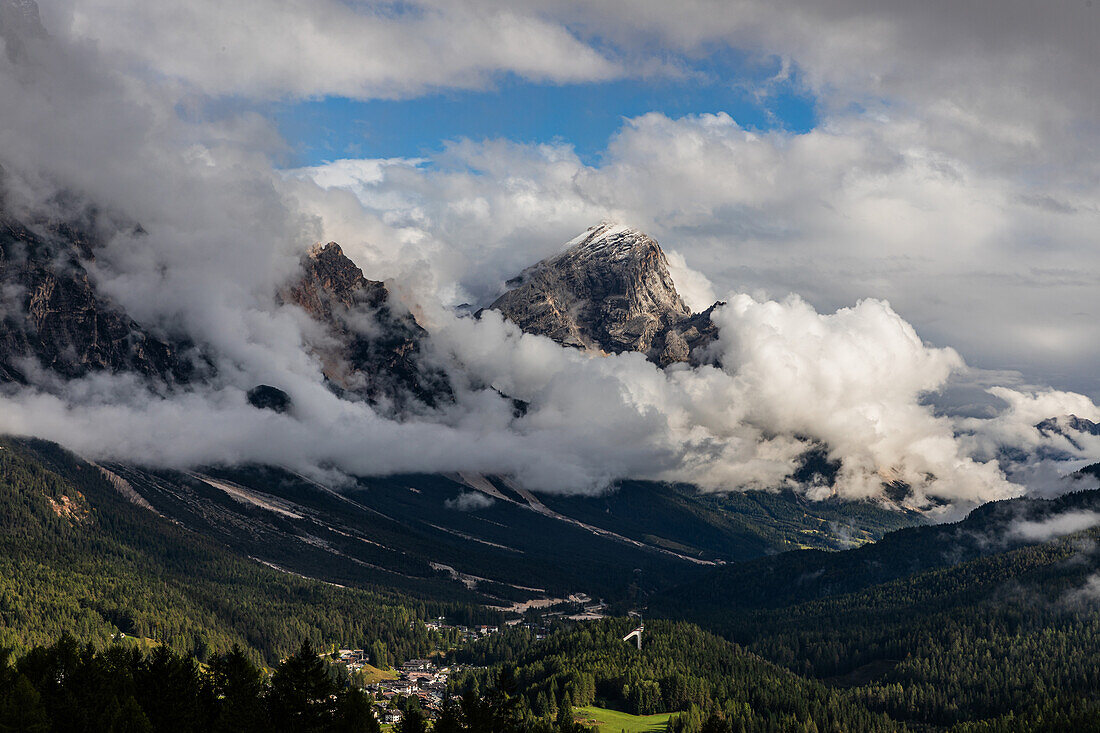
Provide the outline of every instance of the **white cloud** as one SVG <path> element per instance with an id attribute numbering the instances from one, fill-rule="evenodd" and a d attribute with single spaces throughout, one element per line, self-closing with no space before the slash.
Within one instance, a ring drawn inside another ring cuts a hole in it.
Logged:
<path id="1" fill-rule="evenodd" d="M 1041 434 L 1034 426 L 1047 418 L 1071 415 L 1100 422 L 1100 409 L 1087 396 L 1045 388 L 1019 389 L 993 385 L 987 391 L 1007 405 L 991 418 L 985 419 L 972 418 L 960 420 L 960 428 L 970 434 L 963 438 L 972 454 L 994 457 L 1006 449 L 1019 451 L 1038 452 L 1045 448 L 1087 462 L 1100 458 L 1100 437 L 1084 434 L 1069 436 L 1058 433 Z"/>
<path id="2" fill-rule="evenodd" d="M 723 375 L 676 375 L 661 391 L 683 389 L 688 404 L 645 406 L 668 423 L 667 444 L 681 451 L 677 469 L 632 469 L 642 474 L 694 480 L 711 487 L 780 483 L 803 446 L 788 437 L 797 434 L 825 441 L 844 459 L 844 492 L 859 495 L 876 493 L 881 480 L 907 480 L 929 494 L 979 501 L 1014 493 L 994 461 L 1008 445 L 1033 454 L 1065 440 L 1041 437 L 1032 425 L 1046 417 L 1073 412 L 1085 418 L 1097 409 L 1084 395 L 1047 389 L 1027 407 L 1008 398 L 1022 388 L 1020 375 L 984 373 L 995 399 L 994 420 L 938 419 L 924 403 L 957 374 L 976 375 L 952 349 L 931 349 L 916 333 L 930 326 L 940 343 L 957 344 L 987 364 L 1025 348 L 1004 329 L 1055 321 L 1085 295 L 1088 277 L 1059 282 L 1035 270 L 1060 258 L 1091 262 L 1086 240 L 1067 235 L 1062 252 L 1021 255 L 1004 233 L 1019 225 L 1041 226 L 1012 205 L 1014 182 L 979 174 L 918 144 L 912 125 L 899 128 L 862 118 L 804 135 L 746 133 L 726 114 L 673 119 L 651 113 L 627 123 L 596 167 L 583 164 L 567 146 L 526 146 L 502 141 L 454 143 L 434 159 L 391 168 L 351 185 L 364 211 L 356 217 L 354 200 L 317 197 L 291 185 L 299 199 L 319 213 L 328 234 L 347 243 L 369 271 L 390 274 L 417 272 L 418 296 L 429 301 L 489 303 L 508 276 L 554 251 L 576 231 L 605 216 L 637 224 L 675 249 L 676 281 L 704 294 L 693 298 L 696 307 L 728 291 L 731 305 L 719 313 L 723 354 L 732 382 Z M 1049 360 L 1078 370 L 1071 381 L 1088 384 L 1095 341 L 1084 340 L 1067 350 L 1049 349 Z M 867 295 L 886 295 L 922 325 L 916 330 L 883 301 L 866 300 L 823 316 L 803 298 L 770 299 L 791 291 L 803 292 L 829 310 Z M 457 343 L 449 345 L 468 364 L 476 364 Z M 351 171 L 357 164 L 344 161 L 332 167 Z M 709 396 L 691 403 L 693 389 Z"/>
<path id="3" fill-rule="evenodd" d="M 322 214 L 328 237 L 350 243 L 369 269 L 388 275 L 402 271 L 398 261 L 431 260 L 436 289 L 458 300 L 488 302 L 508 276 L 552 252 L 575 233 L 606 217 L 629 222 L 656 237 L 692 270 L 707 275 L 694 304 L 729 290 L 781 297 L 794 291 L 822 310 L 834 310 L 866 297 L 888 299 L 928 340 L 953 345 L 971 362 L 985 368 L 1017 368 L 1029 379 L 1100 395 L 1094 364 L 1100 359 L 1100 324 L 1091 315 L 1100 278 L 1100 261 L 1092 233 L 1100 228 L 1097 188 L 1052 191 L 1057 199 L 1078 202 L 1072 213 L 1026 203 L 1038 191 L 1032 184 L 979 171 L 966 160 L 938 152 L 917 120 L 880 121 L 863 116 L 847 117 L 804 135 L 747 133 L 724 113 L 672 119 L 654 112 L 627 122 L 595 166 L 582 163 L 568 146 L 458 141 L 430 160 L 402 166 L 390 165 L 353 185 L 371 221 L 365 226 L 352 215 L 352 202 L 316 201 L 309 191 L 296 194 Z M 341 160 L 330 167 L 348 174 L 358 164 Z M 677 271 L 688 292 L 698 289 Z M 401 243 L 399 252 L 385 242 Z"/>
<path id="4" fill-rule="evenodd" d="M 1100 53 L 1094 41 L 1100 26 L 1100 10 L 1086 3 L 1068 2 L 1037 4 L 1029 0 L 981 1 L 962 4 L 945 0 L 917 3 L 900 0 L 738 0 L 720 5 L 703 0 L 687 0 L 673 4 L 653 1 L 615 0 L 595 4 L 568 0 L 528 0 L 511 5 L 612 41 L 628 59 L 673 51 L 697 57 L 720 43 L 748 52 L 750 60 L 779 57 L 799 70 L 801 80 L 816 94 L 827 115 L 856 103 L 887 115 L 918 116 L 945 149 L 968 153 L 1000 170 L 1040 168 L 1094 166 L 1079 157 L 1094 139 L 1100 84 L 1093 71 L 1100 63 Z"/>
<path id="5" fill-rule="evenodd" d="M 723 364 L 728 364 L 744 390 L 749 421 L 756 421 L 769 432 L 811 436 L 829 446 L 834 456 L 844 458 L 841 477 L 847 494 L 877 495 L 883 480 L 901 480 L 923 491 L 942 496 L 964 493 L 981 502 L 1013 493 L 995 464 L 978 464 L 961 454 L 949 420 L 936 418 L 917 400 L 924 393 L 938 389 L 963 362 L 953 350 L 928 348 L 908 324 L 884 302 L 868 300 L 830 315 L 821 315 L 795 296 L 784 302 L 759 302 L 746 295 L 737 295 L 717 315 Z"/>
<path id="6" fill-rule="evenodd" d="M 1012 524 L 1009 529 L 1008 535 L 1026 540 L 1043 542 L 1070 534 L 1090 529 L 1100 524 L 1100 513 L 1087 510 L 1067 512 L 1036 521 L 1019 521 Z"/>
<path id="7" fill-rule="evenodd" d="M 485 494 L 478 492 L 464 492 L 453 499 L 446 500 L 445 505 L 449 508 L 465 512 L 476 511 L 490 507 L 494 504 L 493 498 Z"/>
<path id="8" fill-rule="evenodd" d="M 451 3 L 432 4 L 348 3 L 335 0 L 241 0 L 229 3 L 205 0 L 174 4 L 150 3 L 133 0 L 76 0 L 53 11 L 56 28 L 76 38 L 92 40 L 105 52 L 115 55 L 140 72 L 178 80 L 198 93 L 268 99 L 305 98 L 332 95 L 355 98 L 404 97 L 440 88 L 481 88 L 506 71 L 530 80 L 560 83 L 609 79 L 622 73 L 617 65 L 578 39 L 562 25 L 542 19 L 538 13 L 518 13 L 506 7 Z"/>
<path id="9" fill-rule="evenodd" d="M 1095 117 L 1099 88 L 1093 71 L 1100 63 L 1095 41 L 1100 12 L 1086 3 L 1066 2 L 1038 5 L 1028 0 L 911 3 L 903 0 L 741 0 L 719 4 L 706 1 L 612 0 L 595 4 L 573 0 L 522 0 L 503 6 L 492 0 L 424 0 L 406 3 L 281 0 L 250 0 L 229 4 L 207 0 L 171 6 L 122 0 L 74 0 L 46 7 L 47 24 L 76 37 L 94 40 L 102 49 L 141 65 L 152 73 L 183 79 L 202 93 L 313 97 L 331 94 L 358 97 L 403 95 L 440 87 L 482 86 L 499 71 L 556 82 L 593 81 L 619 75 L 684 74 L 689 63 L 720 44 L 743 50 L 751 61 L 779 57 L 788 73 L 793 65 L 828 110 L 843 109 L 853 101 L 871 105 L 888 99 L 887 111 L 919 109 L 950 146 L 978 145 L 982 153 L 1010 151 L 1037 164 L 1053 152 L 1043 145 Z M 1075 160 L 1064 141 L 1056 153 L 1063 165 Z"/>
<path id="10" fill-rule="evenodd" d="M 986 363 L 1016 366 L 1021 355 L 1042 345 L 1050 364 L 1070 364 L 1070 382 L 1096 363 L 1096 319 L 1066 315 L 1094 304 L 1096 207 L 1093 187 L 1034 186 L 934 144 L 920 118 L 839 115 L 808 135 L 748 133 L 725 113 L 671 119 L 654 113 L 628 121 L 596 165 L 585 165 L 568 146 L 458 141 L 425 160 L 346 161 L 284 177 L 270 168 L 281 143 L 264 121 L 246 113 L 203 125 L 179 116 L 180 88 L 106 66 L 95 48 L 60 38 L 21 67 L 0 67 L 0 98 L 21 100 L 0 110 L 2 162 L 36 203 L 60 186 L 142 223 L 146 236 L 116 236 L 98 258 L 97 282 L 140 320 L 187 333 L 209 348 L 220 370 L 217 382 L 167 397 L 150 393 L 128 378 L 93 376 L 51 394 L 28 391 L 0 398 L 0 429 L 53 438 L 87 454 L 173 466 L 248 460 L 282 463 L 319 475 L 334 469 L 357 473 L 456 470 L 514 475 L 528 486 L 549 491 L 593 491 L 620 477 L 690 480 L 712 489 L 780 486 L 811 441 L 823 441 L 842 462 L 840 493 L 870 496 L 884 479 L 909 481 L 918 495 L 969 504 L 1019 493 L 989 458 L 1045 409 L 1096 414 L 1088 398 L 1062 392 L 1016 400 L 999 419 L 970 424 L 939 417 L 923 402 L 964 365 L 948 343 Z M 281 4 L 270 17 L 248 4 L 201 15 L 206 4 L 171 9 L 185 39 L 144 6 L 84 4 L 72 16 L 78 30 L 106 49 L 211 93 L 312 94 L 329 65 L 342 66 L 324 83 L 401 94 L 435 84 L 483 83 L 487 73 L 506 68 L 538 78 L 538 66 L 476 60 L 501 49 L 430 52 L 430 62 L 454 67 L 420 73 L 416 62 L 393 78 L 356 68 L 344 35 L 326 23 L 376 23 L 393 34 L 392 70 L 446 19 L 476 17 L 476 11 L 441 6 L 422 15 L 348 19 L 349 5 L 318 4 L 321 25 L 289 28 L 304 6 Z M 678 281 L 698 307 L 723 292 L 729 304 L 717 314 L 723 368 L 659 370 L 636 353 L 596 359 L 522 333 L 491 313 L 479 321 L 458 318 L 444 305 L 489 302 L 508 278 L 603 217 L 631 222 L 669 246 Z M 314 239 L 338 240 L 373 279 L 389 278 L 434 333 L 432 354 L 455 375 L 458 403 L 450 410 L 397 422 L 330 394 L 302 343 L 310 324 L 271 297 Z M 226 60 L 235 73 L 219 80 L 191 42 L 227 14 L 213 44 L 245 34 Z M 274 55 L 280 38 L 299 50 L 318 29 L 333 33 L 333 54 L 291 71 Z M 260 382 L 278 385 L 295 400 L 292 416 L 248 408 L 243 391 Z M 514 419 L 509 404 L 478 383 L 532 403 L 526 418 Z M 594 72 L 565 65 L 547 79 L 563 80 Z M 959 441 L 953 433 L 961 423 L 976 436 Z M 568 54 L 573 38 L 550 33 Z M 266 37 L 255 60 L 239 59 Z M 145 24 L 150 38 L 126 38 Z M 491 43 L 476 35 L 455 43 Z"/>
<path id="11" fill-rule="evenodd" d="M 1100 601 L 1100 574 L 1094 573 L 1087 577 L 1084 584 L 1080 587 L 1067 592 L 1064 599 L 1067 604 L 1080 607 L 1091 608 Z"/>
<path id="12" fill-rule="evenodd" d="M 702 312 L 716 302 L 713 285 L 705 275 L 690 268 L 682 254 L 675 250 L 664 248 L 668 263 L 668 270 L 679 293 L 687 306 L 694 312 Z"/>

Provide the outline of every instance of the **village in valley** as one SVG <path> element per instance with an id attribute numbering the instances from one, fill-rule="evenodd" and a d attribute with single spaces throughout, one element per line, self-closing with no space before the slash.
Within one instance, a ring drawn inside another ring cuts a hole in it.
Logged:
<path id="1" fill-rule="evenodd" d="M 387 670 L 373 665 L 370 650 L 344 648 L 323 656 L 330 663 L 346 670 L 348 682 L 359 686 L 374 698 L 375 715 L 382 724 L 391 725 L 398 723 L 410 705 L 417 705 L 430 720 L 437 717 L 448 694 L 448 685 L 453 674 L 470 667 L 449 662 L 446 656 L 438 653 L 426 658 L 406 660 Z M 601 601 L 594 601 L 584 593 L 569 596 L 564 605 L 556 603 L 552 606 L 534 605 L 525 609 L 528 613 L 524 616 L 507 620 L 503 625 L 451 625 L 442 617 L 423 622 L 427 629 L 455 639 L 458 646 L 472 643 L 499 633 L 502 628 L 525 626 L 539 641 L 546 637 L 552 624 L 584 622 L 604 617 L 608 606 Z"/>
<path id="2" fill-rule="evenodd" d="M 452 668 L 448 666 L 439 667 L 433 659 L 413 659 L 405 662 L 393 671 L 393 678 L 365 683 L 362 687 L 375 697 L 375 713 L 380 722 L 390 725 L 399 722 L 403 714 L 399 703 L 414 697 L 430 719 L 441 709 L 447 690 L 448 681 Z M 334 655 L 337 662 L 345 665 L 350 672 L 360 672 L 366 665 L 364 650 L 341 649 Z"/>
<path id="3" fill-rule="evenodd" d="M 443 656 L 407 660 L 390 669 L 381 669 L 370 664 L 370 652 L 362 649 L 340 649 L 327 656 L 332 663 L 343 666 L 347 671 L 350 681 L 358 684 L 375 699 L 375 714 L 382 724 L 394 724 L 399 722 L 413 698 L 429 720 L 437 717 L 446 696 L 451 675 L 463 667 L 459 665 L 447 664 Z M 473 642 L 499 632 L 501 627 L 494 625 L 467 626 L 447 624 L 442 617 L 424 622 L 429 631 L 454 633 L 462 644 Z M 529 625 L 535 632 L 539 633 L 537 626 Z"/>

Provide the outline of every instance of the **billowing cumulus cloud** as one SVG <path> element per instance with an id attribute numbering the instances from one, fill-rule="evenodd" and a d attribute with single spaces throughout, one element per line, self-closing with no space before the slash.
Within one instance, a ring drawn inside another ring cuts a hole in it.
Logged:
<path id="1" fill-rule="evenodd" d="M 993 457 L 1008 451 L 1021 451 L 1052 454 L 1061 459 L 1076 459 L 1083 463 L 1091 462 L 1100 452 L 1100 437 L 1085 433 L 1054 431 L 1042 432 L 1034 427 L 1039 423 L 1050 418 L 1071 415 L 1094 421 L 1100 421 L 1100 409 L 1088 398 L 1082 395 L 1050 389 L 1024 389 L 993 385 L 987 391 L 1005 406 L 990 418 L 967 418 L 959 421 L 960 430 L 965 434 L 962 439 L 972 454 Z"/>
<path id="2" fill-rule="evenodd" d="M 964 158 L 946 156 L 931 144 L 918 121 L 849 117 L 802 135 L 748 132 L 725 113 L 671 119 L 656 112 L 628 121 L 596 165 L 585 165 L 567 145 L 520 145 L 506 141 L 456 142 L 428 161 L 339 161 L 304 173 L 325 185 L 340 185 L 355 193 L 371 218 L 368 227 L 350 213 L 354 202 L 317 201 L 328 237 L 351 243 L 366 266 L 387 277 L 399 273 L 412 254 L 432 263 L 434 276 L 455 300 L 486 301 L 510 276 L 603 217 L 627 221 L 653 235 L 691 270 L 704 273 L 714 286 L 703 288 L 704 297 L 733 290 L 781 297 L 795 291 L 822 310 L 835 310 L 866 296 L 889 300 L 928 340 L 954 345 L 969 362 L 985 368 L 1015 368 L 1033 381 L 1057 379 L 1058 387 L 1098 394 L 1094 365 L 1100 358 L 1100 328 L 1092 314 L 1100 271 L 1094 232 L 1100 229 L 1096 187 L 1055 190 L 982 171 Z M 1072 211 L 1042 205 L 1043 195 L 1074 202 Z"/>

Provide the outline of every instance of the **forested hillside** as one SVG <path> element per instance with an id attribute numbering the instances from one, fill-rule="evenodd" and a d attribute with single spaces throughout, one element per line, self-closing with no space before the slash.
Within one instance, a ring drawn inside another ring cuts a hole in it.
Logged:
<path id="1" fill-rule="evenodd" d="M 1100 553 L 1100 491 L 1085 491 L 1050 501 L 1022 500 L 985 505 L 959 524 L 910 528 L 888 534 L 877 543 L 839 552 L 804 550 L 694 572 L 683 585 L 650 598 L 642 652 L 621 641 L 637 620 L 620 618 L 563 626 L 541 641 L 525 628 L 512 628 L 452 653 L 456 662 L 477 665 L 452 679 L 455 698 L 444 710 L 439 730 L 474 731 L 488 719 L 494 731 L 571 730 L 570 708 L 593 704 L 635 714 L 674 712 L 673 731 L 802 730 L 1066 730 L 1100 726 Z M 89 714 L 156 716 L 145 708 L 154 669 L 184 676 L 205 721 L 218 714 L 202 702 L 207 686 L 194 663 L 222 663 L 235 644 L 241 657 L 273 668 L 305 640 L 321 649 L 336 644 L 372 649 L 382 663 L 422 655 L 453 642 L 419 622 L 431 616 L 500 621 L 484 607 L 409 595 L 381 585 L 353 589 L 313 580 L 264 565 L 168 520 L 120 492 L 101 470 L 47 443 L 4 439 L 0 445 L 0 644 L 14 649 L 18 664 L 4 673 L 8 690 L 29 710 L 61 692 L 42 687 L 50 664 L 119 671 L 132 687 L 115 694 L 117 706 Z M 642 534 L 656 512 L 640 512 L 635 498 L 607 499 L 621 525 Z M 270 715 L 270 691 L 259 691 L 255 702 Z M 62 632 L 72 633 L 80 641 L 53 645 Z M 101 651 L 124 639 L 130 651 Z M 132 656 L 147 646 L 159 650 L 148 658 Z M 661 501 L 680 502 L 674 491 Z"/>
<path id="2" fill-rule="evenodd" d="M 827 556 L 803 551 L 717 571 L 705 580 L 654 599 L 652 612 L 692 620 L 795 672 L 848 689 L 869 708 L 915 724 L 997 730 L 1028 730 L 1048 724 L 1053 731 L 1100 721 L 1095 695 L 1100 679 L 1100 599 L 1096 545 L 1097 492 L 1081 492 L 1052 501 L 1016 501 L 983 507 L 959 525 L 905 530 L 888 536 L 877 545 Z"/>
<path id="3" fill-rule="evenodd" d="M 1053 523 L 1049 532 L 1043 529 L 1042 523 L 1070 513 L 1100 511 L 1100 489 L 1069 494 L 1052 500 L 1021 499 L 989 503 L 976 509 L 964 520 L 958 523 L 906 528 L 886 534 L 879 541 L 840 553 L 811 550 L 785 553 L 713 569 L 697 579 L 686 580 L 673 590 L 653 598 L 655 607 L 673 609 L 687 593 L 700 607 L 710 602 L 726 607 L 750 609 L 787 606 L 793 603 L 850 592 L 936 568 L 951 566 L 1018 547 L 1036 544 L 1059 529 Z M 1036 528 L 1030 533 L 1024 530 L 1026 525 Z"/>
<path id="4" fill-rule="evenodd" d="M 846 731 L 897 731 L 898 725 L 883 714 L 869 711 L 847 692 L 830 689 L 818 681 L 806 680 L 693 625 L 684 622 L 646 621 L 642 651 L 621 640 L 636 624 L 636 619 L 610 619 L 581 625 L 539 640 L 523 629 L 516 629 L 456 654 L 458 661 L 492 665 L 486 670 L 473 671 L 457 681 L 458 690 L 478 690 L 491 683 L 505 668 L 514 676 L 515 688 L 523 692 L 523 706 L 538 716 L 555 715 L 562 707 L 597 705 L 636 714 L 684 711 L 672 725 L 674 731 L 699 731 L 709 720 L 712 730 L 779 731 L 841 730 Z"/>
<path id="5" fill-rule="evenodd" d="M 368 648 L 380 640 L 392 660 L 423 655 L 437 642 L 418 620 L 445 613 L 455 618 L 495 616 L 471 606 L 424 602 L 379 588 L 371 591 L 342 588 L 276 570 L 239 556 L 128 501 L 93 467 L 49 444 L 6 439 L 0 442 L 0 645 L 20 650 L 56 639 L 64 631 L 101 647 L 118 633 L 153 639 L 204 661 L 238 643 L 261 661 L 272 664 L 307 638 L 320 647 L 339 644 Z"/>

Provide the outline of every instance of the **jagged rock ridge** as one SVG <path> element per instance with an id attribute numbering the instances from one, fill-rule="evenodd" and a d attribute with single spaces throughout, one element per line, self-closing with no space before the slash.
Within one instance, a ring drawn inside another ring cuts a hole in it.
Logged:
<path id="1" fill-rule="evenodd" d="M 315 245 L 302 260 L 302 276 L 283 290 L 283 300 L 297 305 L 327 327 L 329 339 L 311 346 L 321 360 L 324 373 L 332 386 L 343 393 L 356 394 L 372 402 L 388 401 L 399 409 L 407 408 L 410 396 L 431 407 L 452 399 L 452 392 L 446 374 L 421 364 L 422 344 L 427 334 L 411 314 L 393 306 L 385 283 L 367 279 L 360 268 L 345 255 L 338 244 L 332 242 L 325 245 Z"/>
<path id="2" fill-rule="evenodd" d="M 16 214 L 0 187 L 0 382 L 46 385 L 100 371 L 139 374 L 166 385 L 195 382 L 213 374 L 213 367 L 187 339 L 160 334 L 138 323 L 96 288 L 87 271 L 106 232 L 126 226 L 140 233 L 138 225 L 118 222 L 77 200 L 60 200 L 49 209 L 69 212 L 62 221 L 31 214 Z M 384 283 L 368 280 L 336 244 L 313 248 L 302 260 L 301 276 L 280 294 L 284 301 L 297 304 L 325 326 L 326 335 L 312 346 L 322 360 L 326 377 L 337 392 L 403 410 L 417 402 L 432 406 L 453 398 L 445 373 L 422 366 L 421 351 L 426 334 L 411 314 L 393 305 Z M 275 386 L 261 385 L 248 394 L 254 406 L 282 411 L 291 409 L 289 397 Z"/>
<path id="3" fill-rule="evenodd" d="M 527 332 L 547 336 L 564 345 L 608 353 L 638 351 L 662 366 L 680 362 L 698 364 L 705 361 L 704 349 L 718 334 L 710 316 L 715 306 L 693 315 L 677 291 L 669 271 L 667 258 L 656 241 L 636 229 L 607 223 L 591 228 L 567 245 L 566 251 L 531 266 L 507 284 L 512 288 L 490 305 Z"/>
<path id="4" fill-rule="evenodd" d="M 108 298 L 97 292 L 83 264 L 94 259 L 95 236 L 93 230 L 69 223 L 25 223 L 0 208 L 0 381 L 23 383 L 33 382 L 38 366 L 65 379 L 79 377 L 95 371 L 132 372 L 173 382 L 187 382 L 195 373 L 194 363 L 184 355 L 191 347 L 187 342 L 157 337 L 130 318 Z"/>

